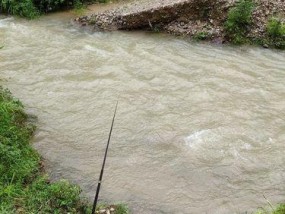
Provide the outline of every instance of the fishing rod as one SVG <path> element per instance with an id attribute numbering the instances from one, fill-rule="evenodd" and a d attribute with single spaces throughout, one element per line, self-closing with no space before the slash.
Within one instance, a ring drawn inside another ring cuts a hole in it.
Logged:
<path id="1" fill-rule="evenodd" d="M 107 156 L 109 145 L 110 141 L 113 128 L 115 118 L 118 104 L 118 101 L 117 101 L 113 117 L 111 126 L 110 130 L 107 144 L 104 157 L 102 166 L 100 174 L 99 179 L 97 186 L 96 194 L 94 199 L 92 211 L 92 214 L 96 214 L 95 213 L 96 208 L 99 195 L 99 193 L 100 189 L 103 176 L 105 164 Z"/>

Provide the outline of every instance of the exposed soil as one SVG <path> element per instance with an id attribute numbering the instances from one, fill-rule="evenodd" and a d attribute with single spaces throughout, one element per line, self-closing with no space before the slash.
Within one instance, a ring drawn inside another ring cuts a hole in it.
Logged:
<path id="1" fill-rule="evenodd" d="M 177 35 L 186 35 L 192 37 L 200 33 L 206 34 L 208 38 L 212 39 L 214 41 L 222 42 L 225 40 L 224 25 L 229 9 L 235 4 L 236 0 L 139 0 L 126 3 L 126 4 L 123 3 L 112 9 L 75 19 L 79 23 L 84 26 L 88 25 L 93 27 L 97 30 L 122 30 L 143 29 L 147 29 L 163 31 Z M 285 14 L 285 0 L 255 0 L 256 6 L 254 10 L 252 19 L 253 23 L 249 33 L 249 37 L 257 38 L 261 38 L 264 36 L 268 19 L 273 16 L 277 16 L 284 20 Z"/>

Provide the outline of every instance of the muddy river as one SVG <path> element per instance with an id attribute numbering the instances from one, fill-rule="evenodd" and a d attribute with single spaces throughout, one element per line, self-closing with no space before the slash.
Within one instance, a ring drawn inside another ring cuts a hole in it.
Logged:
<path id="1" fill-rule="evenodd" d="M 46 16 L 34 21 L 1 17 L 0 24 L 0 46 L 5 45 L 0 51 L 0 83 L 11 90 L 25 105 L 28 113 L 38 115 L 38 129 L 34 138 L 34 146 L 46 160 L 47 169 L 53 179 L 67 179 L 80 185 L 83 190 L 82 195 L 93 200 L 114 108 L 117 100 L 119 104 L 100 197 L 103 202 L 123 202 L 129 205 L 132 212 L 138 214 L 159 213 L 194 214 L 198 213 L 221 214 L 250 212 L 267 204 L 264 196 L 273 204 L 284 201 L 285 191 L 285 52 L 252 47 L 234 47 L 195 43 L 167 35 L 142 32 L 88 32 L 74 27 L 70 21 L 72 14 L 62 13 Z"/>

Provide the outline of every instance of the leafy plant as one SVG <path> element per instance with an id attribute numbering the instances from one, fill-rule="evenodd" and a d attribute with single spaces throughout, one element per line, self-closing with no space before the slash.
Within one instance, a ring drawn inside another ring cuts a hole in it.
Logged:
<path id="1" fill-rule="evenodd" d="M 285 24 L 282 23 L 281 19 L 279 19 L 275 17 L 271 18 L 268 22 L 267 27 L 267 32 L 269 36 L 269 37 L 274 38 L 276 38 L 281 37 L 285 35 Z"/>
<path id="2" fill-rule="evenodd" d="M 202 31 L 203 32 L 199 32 L 197 33 L 193 36 L 194 40 L 207 40 L 209 37 L 209 33 Z"/>
<path id="3" fill-rule="evenodd" d="M 38 17 L 40 14 L 58 10 L 68 8 L 74 8 L 77 10 L 81 10 L 84 8 L 84 4 L 90 2 L 98 2 L 105 3 L 108 1 L 106 0 L 53 0 L 0 0 L 0 12 L 3 13 L 25 17 L 31 19 Z M 81 12 L 83 11 L 78 11 Z"/>
<path id="4" fill-rule="evenodd" d="M 118 204 L 117 206 L 116 204 L 115 214 L 128 214 L 129 212 L 128 211 L 128 207 L 126 205 L 122 204 Z"/>
<path id="5" fill-rule="evenodd" d="M 246 35 L 248 33 L 251 22 L 252 13 L 254 8 L 254 4 L 252 0 L 239 0 L 233 8 L 229 11 L 228 15 L 227 20 L 225 23 L 225 28 L 227 36 L 230 40 L 232 42 L 235 44 L 241 44 L 247 42 Z"/>
<path id="6" fill-rule="evenodd" d="M 274 17 L 270 19 L 267 24 L 267 37 L 268 35 L 267 42 L 268 42 L 270 46 L 281 49 L 285 49 L 285 24 L 283 23 L 282 23 L 281 19 Z"/>
<path id="7" fill-rule="evenodd" d="M 0 0 L 0 11 L 10 14 L 15 15 L 17 15 L 31 19 L 38 17 L 40 13 L 38 9 L 35 6 L 32 0 L 16 0 L 18 1 L 12 0 Z"/>
<path id="8" fill-rule="evenodd" d="M 270 210 L 267 210 L 263 208 L 256 212 L 255 214 L 285 214 L 285 204 L 280 204 L 275 208 L 271 207 Z"/>
<path id="9" fill-rule="evenodd" d="M 81 16 L 84 15 L 85 9 L 86 9 L 86 5 L 82 2 L 79 0 L 75 0 L 74 3 L 74 12 L 75 12 L 77 16 Z"/>
<path id="10" fill-rule="evenodd" d="M 84 4 L 79 0 L 75 0 L 74 3 L 74 9 L 80 10 L 80 9 L 84 8 Z"/>

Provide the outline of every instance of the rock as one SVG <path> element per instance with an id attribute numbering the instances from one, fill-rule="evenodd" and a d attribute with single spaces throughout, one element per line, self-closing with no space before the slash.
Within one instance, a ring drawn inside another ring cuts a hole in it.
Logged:
<path id="1" fill-rule="evenodd" d="M 223 44 L 224 43 L 223 38 L 219 37 L 220 38 L 216 38 L 212 41 L 216 44 Z"/>

